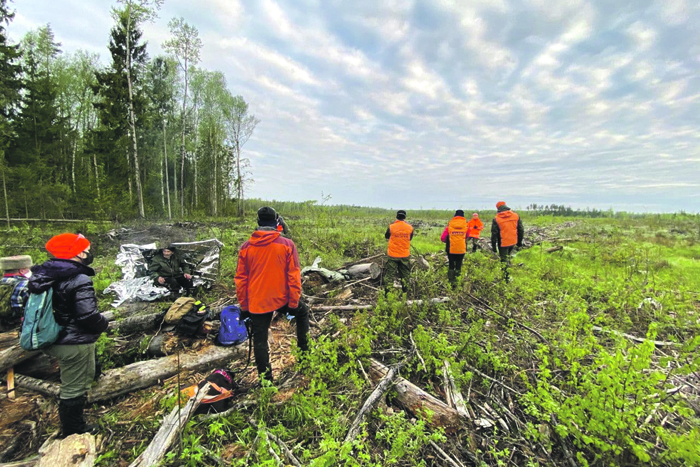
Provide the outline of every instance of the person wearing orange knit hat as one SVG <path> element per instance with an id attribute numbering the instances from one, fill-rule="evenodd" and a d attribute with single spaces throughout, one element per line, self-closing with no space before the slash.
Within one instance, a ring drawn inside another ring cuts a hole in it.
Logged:
<path id="1" fill-rule="evenodd" d="M 497 213 L 492 223 L 491 232 L 491 236 L 492 250 L 499 253 L 500 259 L 503 264 L 504 277 L 507 283 L 509 280 L 509 273 L 508 268 L 511 255 L 516 245 L 521 248 L 524 236 L 524 228 L 521 220 L 518 214 L 513 211 L 506 205 L 505 201 L 499 201 L 496 205 Z"/>
<path id="2" fill-rule="evenodd" d="M 33 274 L 28 284 L 28 292 L 38 294 L 53 289 L 52 299 L 55 319 L 62 329 L 55 343 L 42 350 L 47 354 L 58 359 L 60 368 L 61 386 L 60 390 L 59 413 L 63 436 L 94 431 L 96 427 L 86 424 L 83 415 L 84 408 L 87 402 L 87 393 L 96 374 L 95 343 L 102 332 L 107 329 L 108 323 L 105 317 L 98 310 L 96 295 L 91 278 L 96 273 L 90 266 L 94 260 L 89 240 L 80 234 L 64 233 L 53 237 L 46 244 L 47 251 L 55 257 L 32 269 Z"/>

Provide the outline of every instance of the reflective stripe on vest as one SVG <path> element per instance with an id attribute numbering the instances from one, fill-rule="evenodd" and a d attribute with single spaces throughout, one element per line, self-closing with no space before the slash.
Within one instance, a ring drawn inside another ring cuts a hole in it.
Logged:
<path id="1" fill-rule="evenodd" d="M 413 231 L 413 227 L 405 222 L 400 220 L 398 220 L 390 225 L 390 236 L 387 253 L 389 257 L 400 258 L 410 257 L 410 236 Z"/>
<path id="2" fill-rule="evenodd" d="M 448 223 L 449 247 L 450 254 L 466 254 L 466 246 L 467 224 L 464 217 L 455 217 Z"/>
<path id="3" fill-rule="evenodd" d="M 498 213 L 495 218 L 500 230 L 500 247 L 506 247 L 516 245 L 518 239 L 517 228 L 519 217 L 519 215 L 512 211 L 503 211 L 505 212 Z"/>

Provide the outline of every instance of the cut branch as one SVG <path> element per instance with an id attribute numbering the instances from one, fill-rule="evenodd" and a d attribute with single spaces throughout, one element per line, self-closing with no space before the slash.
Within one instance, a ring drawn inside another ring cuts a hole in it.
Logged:
<path id="1" fill-rule="evenodd" d="M 184 428 L 190 418 L 199 406 L 204 397 L 208 392 L 210 388 L 210 383 L 206 383 L 205 386 L 198 390 L 197 394 L 186 403 L 185 407 L 181 409 L 179 405 L 174 408 L 168 416 L 164 418 L 162 425 L 155 437 L 146 449 L 129 467 L 148 467 L 160 464 L 178 435 Z"/>
<path id="2" fill-rule="evenodd" d="M 461 416 L 467 419 L 471 418 L 468 411 L 461 392 L 457 389 L 451 370 L 450 366 L 447 360 L 444 361 L 443 373 L 445 381 L 445 389 L 449 396 L 448 400 Z"/>
<path id="3" fill-rule="evenodd" d="M 266 433 L 269 438 L 277 444 L 280 449 L 285 455 L 292 465 L 296 467 L 302 467 L 302 465 L 289 448 L 281 439 L 268 430 L 266 429 Z M 249 423 L 257 429 L 259 429 L 259 426 L 254 419 L 250 418 Z"/>
<path id="4" fill-rule="evenodd" d="M 609 333 L 624 337 L 634 342 L 639 343 L 643 343 L 649 341 L 648 339 L 641 338 L 628 334 L 613 330 L 604 329 L 598 326 L 592 326 L 593 331 L 604 333 Z M 658 347 L 676 346 L 680 344 L 673 342 L 651 340 L 654 345 Z"/>
<path id="5" fill-rule="evenodd" d="M 365 415 L 383 395 L 387 392 L 401 367 L 405 364 L 405 359 L 402 363 L 390 369 L 382 379 L 367 399 L 355 418 L 345 438 L 344 443 L 352 442 L 358 434 L 360 427 Z"/>

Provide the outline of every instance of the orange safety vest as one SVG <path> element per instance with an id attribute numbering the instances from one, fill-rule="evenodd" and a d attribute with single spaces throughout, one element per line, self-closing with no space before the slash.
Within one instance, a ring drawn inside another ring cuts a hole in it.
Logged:
<path id="1" fill-rule="evenodd" d="M 495 218 L 500 230 L 500 247 L 507 247 L 515 245 L 518 239 L 517 227 L 519 219 L 519 215 L 512 211 L 504 211 L 498 213 Z"/>
<path id="2" fill-rule="evenodd" d="M 414 228 L 409 224 L 402 220 L 397 220 L 392 224 L 390 226 L 390 237 L 388 245 L 387 255 L 396 258 L 405 258 L 410 256 L 410 238 Z"/>
<path id="3" fill-rule="evenodd" d="M 456 216 L 448 223 L 449 249 L 449 254 L 466 254 L 466 249 L 467 223 L 465 218 L 460 216 Z"/>
<path id="4" fill-rule="evenodd" d="M 483 230 L 483 222 L 479 219 L 474 219 L 472 218 L 469 222 L 467 226 L 468 230 L 468 237 L 473 238 L 480 238 L 480 231 Z"/>

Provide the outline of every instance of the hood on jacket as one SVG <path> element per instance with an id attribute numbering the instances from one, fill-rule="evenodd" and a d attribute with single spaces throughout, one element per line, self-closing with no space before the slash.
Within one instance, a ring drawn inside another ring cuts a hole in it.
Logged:
<path id="1" fill-rule="evenodd" d="M 507 205 L 503 205 L 499 207 L 498 206 L 497 212 L 500 213 L 507 211 L 510 211 L 510 209 Z"/>
<path id="2" fill-rule="evenodd" d="M 454 216 L 450 221 L 448 225 L 454 228 L 462 229 L 466 229 L 467 227 L 467 222 L 464 216 Z"/>
<path id="3" fill-rule="evenodd" d="M 93 268 L 86 266 L 79 262 L 71 260 L 54 258 L 47 261 L 40 265 L 35 266 L 31 269 L 33 274 L 28 284 L 28 290 L 32 293 L 41 293 L 47 290 L 56 282 L 60 282 L 82 274 L 89 276 L 94 276 L 95 272 Z"/>
<path id="4" fill-rule="evenodd" d="M 497 217 L 501 219 L 509 219 L 515 216 L 516 214 L 509 209 L 507 210 L 498 212 L 496 216 Z"/>
<path id="5" fill-rule="evenodd" d="M 280 232 L 276 230 L 256 230 L 251 236 L 249 240 L 250 244 L 254 246 L 265 246 L 270 244 L 276 240 L 280 236 Z"/>

